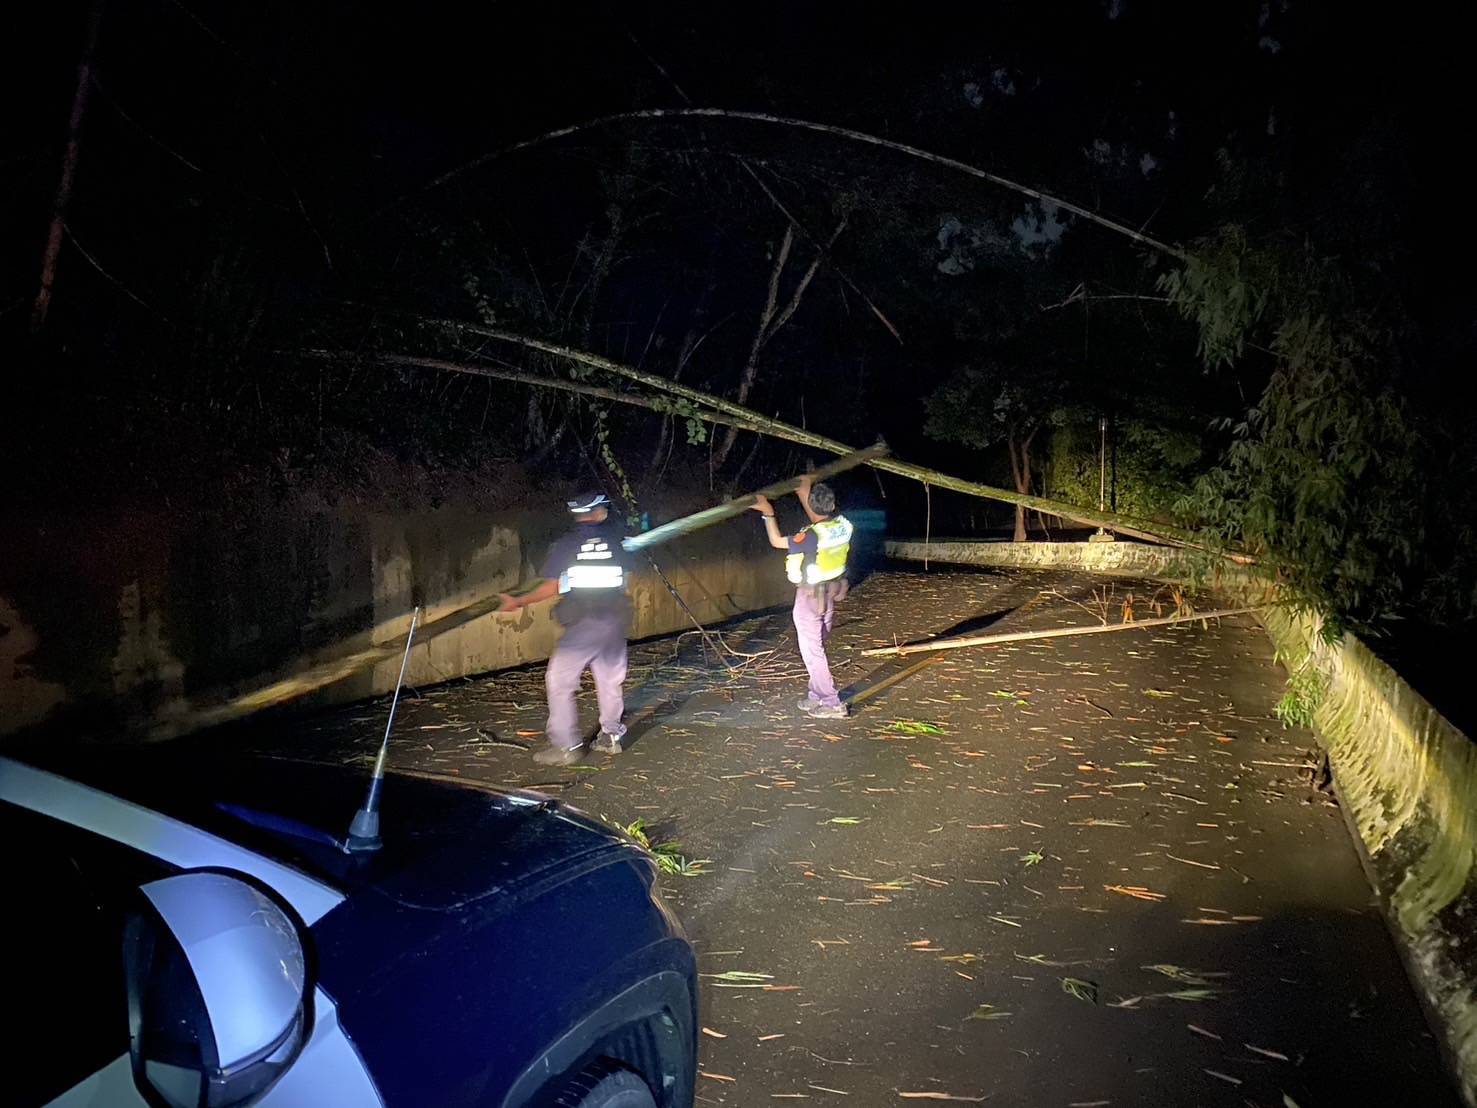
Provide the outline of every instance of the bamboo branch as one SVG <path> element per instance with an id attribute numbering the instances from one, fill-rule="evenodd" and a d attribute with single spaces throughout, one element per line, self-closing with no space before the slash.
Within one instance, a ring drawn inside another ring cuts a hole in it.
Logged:
<path id="1" fill-rule="evenodd" d="M 464 173 L 511 154 L 575 134 L 625 122 L 714 118 L 761 123 L 816 132 L 892 151 L 950 169 L 1058 207 L 1143 245 L 1182 261 L 1189 261 L 1189 255 L 1180 248 L 1151 237 L 1122 223 L 1065 200 L 955 159 L 854 129 L 765 113 L 714 108 L 690 108 L 650 109 L 606 115 L 547 132 L 482 155 L 433 179 L 419 191 L 430 191 Z"/>
<path id="2" fill-rule="evenodd" d="M 130 299 L 169 326 L 174 326 L 170 319 L 159 312 L 106 269 L 101 264 L 82 244 L 76 237 L 69 225 L 63 220 L 62 228 L 67 238 L 76 250 L 92 267 L 99 274 Z"/>
<path id="3" fill-rule="evenodd" d="M 562 391 L 640 407 L 666 414 L 688 416 L 721 426 L 734 426 L 744 430 L 760 432 L 766 430 L 760 424 L 700 410 L 676 411 L 670 401 L 577 382 L 555 379 L 504 368 L 418 356 L 393 354 L 379 355 L 363 355 L 355 352 L 308 349 L 294 352 L 300 356 L 333 361 L 367 362 L 388 367 L 403 366 L 470 375 Z"/>
<path id="4" fill-rule="evenodd" d="M 835 230 L 823 248 L 819 250 L 797 285 L 786 305 L 769 327 L 764 340 L 766 345 L 789 320 L 798 308 L 804 293 L 813 279 L 822 261 L 826 258 L 848 223 L 847 217 L 843 215 Z"/>
<path id="5" fill-rule="evenodd" d="M 793 477 L 774 483 L 754 492 L 666 523 L 641 534 L 623 540 L 623 547 L 629 551 L 639 551 L 664 543 L 742 514 L 753 506 L 758 496 L 777 497 L 795 491 L 799 486 L 801 477 Z M 883 457 L 888 453 L 886 444 L 878 443 L 872 447 L 850 453 L 808 475 L 812 480 L 819 481 Z"/>
<path id="6" fill-rule="evenodd" d="M 854 451 L 851 446 L 762 415 L 727 400 L 611 360 L 601 356 L 505 330 L 449 320 L 426 321 L 521 346 L 597 368 L 685 398 L 710 410 L 750 424 L 745 429 L 757 430 L 802 445 L 840 455 Z M 885 456 L 868 462 L 873 468 L 967 495 L 1030 508 L 1058 516 L 1086 526 L 1101 527 L 1146 541 L 1221 554 L 1192 532 L 1111 512 L 1101 512 L 1033 495 L 1019 493 L 970 481 Z M 1246 556 L 1232 553 L 1223 555 L 1237 561 L 1249 561 Z"/>
<path id="7" fill-rule="evenodd" d="M 775 207 L 803 237 L 825 255 L 830 252 L 787 207 L 763 180 L 749 160 L 740 155 L 736 157 L 739 164 Z M 859 296 L 900 345 L 902 341 L 900 333 L 870 298 L 843 269 L 836 265 L 832 258 L 832 266 L 839 278 Z M 670 84 L 677 94 L 689 107 L 693 105 L 693 100 L 658 61 L 646 49 L 628 29 L 627 37 L 653 68 Z"/>
<path id="8" fill-rule="evenodd" d="M 746 159 L 739 157 L 738 162 L 781 213 L 786 216 L 817 249 L 828 253 L 827 249 L 790 211 L 763 180 Z M 841 280 L 858 295 L 899 344 L 904 344 L 900 332 L 874 302 L 840 266 L 831 259 L 832 268 Z"/>
<path id="9" fill-rule="evenodd" d="M 868 649 L 860 652 L 861 656 L 897 656 L 982 645 L 1106 633 L 1206 620 L 1254 612 L 1265 606 L 1252 606 L 1232 609 L 1217 610 L 1185 616 L 1166 617 L 1115 624 L 1084 627 L 1059 628 L 1037 631 L 1000 633 L 991 635 L 949 639 L 928 643 Z"/>
<path id="10" fill-rule="evenodd" d="M 766 300 L 758 321 L 748 356 L 740 375 L 737 397 L 738 404 L 745 404 L 756 378 L 759 359 L 763 349 L 772 336 L 771 325 L 777 308 L 780 282 L 794 241 L 794 225 L 787 225 L 770 274 Z M 711 456 L 709 465 L 710 473 L 715 473 L 723 466 L 736 441 L 737 431 L 730 429 L 716 446 Z M 804 293 L 803 281 L 794 299 Z"/>

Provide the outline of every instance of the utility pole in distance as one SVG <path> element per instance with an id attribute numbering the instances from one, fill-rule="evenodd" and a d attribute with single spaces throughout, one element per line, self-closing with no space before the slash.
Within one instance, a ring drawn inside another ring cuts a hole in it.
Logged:
<path id="1" fill-rule="evenodd" d="M 1100 514 L 1105 511 L 1106 492 L 1106 438 L 1107 420 L 1105 416 L 1100 416 L 1099 422 L 1100 436 L 1100 486 L 1099 509 Z M 1105 530 L 1100 526 L 1095 533 L 1089 536 L 1089 542 L 1110 542 L 1115 541 L 1115 536 Z"/>

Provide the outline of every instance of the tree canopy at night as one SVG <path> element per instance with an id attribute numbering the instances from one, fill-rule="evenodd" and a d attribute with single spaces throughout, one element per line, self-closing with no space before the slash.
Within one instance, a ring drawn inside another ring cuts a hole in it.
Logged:
<path id="1" fill-rule="evenodd" d="M 12 435 L 33 462 L 17 495 L 43 503 L 143 495 L 211 499 L 222 489 L 322 482 L 353 495 L 448 496 L 471 485 L 492 499 L 596 476 L 629 502 L 757 485 L 795 462 L 791 444 L 703 422 L 677 402 L 652 411 L 592 395 L 410 364 L 414 357 L 629 391 L 609 373 L 467 329 L 499 330 L 598 355 L 858 446 L 883 435 L 896 455 L 974 480 L 1096 508 L 1100 419 L 1108 420 L 1115 468 L 1111 507 L 1250 552 L 1335 623 L 1375 630 L 1398 618 L 1462 624 L 1477 608 L 1469 363 L 1474 339 L 1467 220 L 1447 198 L 1459 136 L 1442 128 L 1457 86 L 1445 49 L 1400 14 L 1289 0 L 1190 5 L 1144 0 L 922 8 L 840 5 L 434 5 L 382 14 L 359 6 L 171 0 L 127 4 L 55 4 L 35 33 L 23 94 L 11 94 L 5 155 L 3 321 L 12 357 Z M 1046 521 L 1003 505 L 930 504 L 933 528 L 1037 530 Z M 924 498 L 911 491 L 888 502 L 894 528 L 923 527 Z"/>

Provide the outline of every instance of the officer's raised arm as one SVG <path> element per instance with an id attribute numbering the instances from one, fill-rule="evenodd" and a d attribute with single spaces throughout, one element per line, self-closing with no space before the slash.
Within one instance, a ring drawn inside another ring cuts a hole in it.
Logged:
<path id="1" fill-rule="evenodd" d="M 779 531 L 772 503 L 764 495 L 756 495 L 750 509 L 759 512 L 763 517 L 769 543 L 773 548 L 788 551 L 788 541 Z"/>

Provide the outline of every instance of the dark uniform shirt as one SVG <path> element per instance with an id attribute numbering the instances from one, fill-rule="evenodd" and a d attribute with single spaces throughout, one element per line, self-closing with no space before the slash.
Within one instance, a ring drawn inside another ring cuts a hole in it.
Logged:
<path id="1" fill-rule="evenodd" d="M 608 518 L 600 524 L 578 524 L 552 544 L 539 574 L 543 578 L 557 580 L 576 564 L 578 554 L 583 544 L 593 538 L 604 538 L 613 556 L 601 564 L 621 567 L 628 579 L 632 568 L 631 557 L 620 545 L 626 529 L 619 520 Z M 628 619 L 630 607 L 623 588 L 573 589 L 563 593 L 555 609 L 556 618 L 566 627 L 588 617 L 604 616 Z"/>
<path id="2" fill-rule="evenodd" d="M 813 560 L 818 548 L 818 537 L 816 533 L 810 526 L 788 537 L 788 553 L 801 553 L 808 556 L 808 560 Z"/>
<path id="3" fill-rule="evenodd" d="M 819 537 L 812 526 L 808 525 L 787 538 L 788 554 L 802 554 L 801 566 L 804 567 L 815 562 L 819 546 Z"/>

